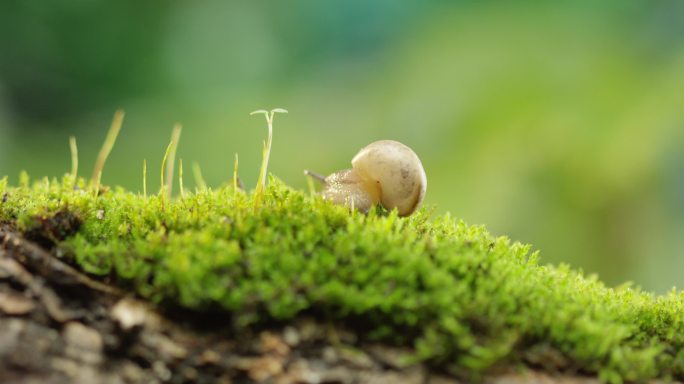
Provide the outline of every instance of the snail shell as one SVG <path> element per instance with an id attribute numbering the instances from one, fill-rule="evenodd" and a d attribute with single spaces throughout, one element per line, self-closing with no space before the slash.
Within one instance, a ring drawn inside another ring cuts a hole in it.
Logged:
<path id="1" fill-rule="evenodd" d="M 426 194 L 427 182 L 425 171 L 420 160 L 413 150 L 400 142 L 389 140 L 383 140 L 372 143 L 361 150 L 352 160 L 352 168 L 340 171 L 325 178 L 326 187 L 322 193 L 323 197 L 337 204 L 344 205 L 366 212 L 374 205 L 379 203 L 388 210 L 396 208 L 400 216 L 407 216 L 414 212 L 421 204 Z"/>

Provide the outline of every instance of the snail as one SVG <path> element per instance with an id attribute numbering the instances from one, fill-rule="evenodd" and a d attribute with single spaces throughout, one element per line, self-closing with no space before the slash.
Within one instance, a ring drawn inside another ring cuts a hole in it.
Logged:
<path id="1" fill-rule="evenodd" d="M 363 212 L 368 212 L 373 205 L 380 204 L 385 208 L 391 210 L 396 208 L 400 216 L 407 216 L 415 212 L 422 202 L 426 194 L 427 182 L 425 171 L 419 158 L 411 148 L 399 142 L 391 140 L 380 140 L 372 143 L 360 150 L 352 160 L 352 168 L 343 170 L 325 177 L 306 170 L 306 174 L 320 181 L 325 185 L 321 194 L 323 198 L 339 205 L 344 205 Z"/>

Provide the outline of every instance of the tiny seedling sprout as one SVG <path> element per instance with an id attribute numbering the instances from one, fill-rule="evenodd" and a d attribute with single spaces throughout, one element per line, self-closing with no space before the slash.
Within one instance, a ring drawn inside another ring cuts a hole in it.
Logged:
<path id="1" fill-rule="evenodd" d="M 181 158 L 179 161 L 179 184 L 180 194 L 182 199 L 185 198 L 183 180 L 183 162 Z"/>
<path id="2" fill-rule="evenodd" d="M 171 145 L 170 150 L 168 154 L 168 161 L 165 172 L 166 172 L 166 197 L 170 198 L 172 194 L 173 179 L 175 162 L 175 158 L 181 133 L 182 127 L 180 123 L 176 123 L 173 129 L 171 139 Z"/>
<path id="3" fill-rule="evenodd" d="M 143 161 L 143 195 L 146 200 L 147 197 L 147 162 L 145 158 Z"/>
<path id="4" fill-rule="evenodd" d="M 194 162 L 192 167 L 193 171 L 193 175 L 195 180 L 196 188 L 200 190 L 201 191 L 206 191 L 207 189 L 207 185 L 202 175 L 201 169 L 199 163 L 195 162 Z"/>
<path id="5" fill-rule="evenodd" d="M 160 175 L 160 185 L 161 185 L 159 193 L 160 198 L 161 202 L 162 210 L 164 209 L 164 201 L 166 197 L 167 193 L 168 187 L 165 181 L 165 175 L 166 163 L 170 152 L 173 145 L 173 140 L 168 145 L 165 152 L 164 156 L 162 160 Z"/>
<path id="6" fill-rule="evenodd" d="M 263 110 L 257 110 L 250 113 L 250 115 L 263 114 L 266 119 L 268 127 L 268 138 L 263 147 L 262 160 L 259 176 L 255 190 L 255 207 L 259 206 L 265 192 L 267 180 L 267 171 L 272 143 L 273 120 L 275 113 L 288 113 L 287 110 L 280 108 L 276 108 L 269 111 Z"/>
<path id="7" fill-rule="evenodd" d="M 171 140 L 166 149 L 162 162 L 160 174 L 161 183 L 160 196 L 162 211 L 164 208 L 165 200 L 171 199 L 171 192 L 173 180 L 174 167 L 173 166 L 175 162 L 175 155 L 180 137 L 181 129 L 181 124 L 176 124 L 172 132 Z M 171 162 L 167 165 L 167 160 Z M 166 174 L 166 180 L 165 177 L 165 172 Z"/>
<path id="8" fill-rule="evenodd" d="M 233 177 L 232 181 L 234 190 L 237 191 L 238 189 L 238 178 L 239 180 L 238 174 L 239 160 L 238 153 L 235 153 L 234 160 Z"/>
<path id="9" fill-rule="evenodd" d="M 102 172 L 106 161 L 115 143 L 123 122 L 124 116 L 125 114 L 123 110 L 117 110 L 114 115 L 112 122 L 104 143 L 98 155 L 93 171 L 91 179 L 91 184 L 94 184 L 95 193 L 96 197 L 98 195 Z"/>
<path id="10" fill-rule="evenodd" d="M 70 148 L 71 156 L 71 161 L 72 165 L 71 172 L 72 190 L 76 186 L 78 175 L 78 152 L 76 139 L 73 135 L 69 139 Z"/>

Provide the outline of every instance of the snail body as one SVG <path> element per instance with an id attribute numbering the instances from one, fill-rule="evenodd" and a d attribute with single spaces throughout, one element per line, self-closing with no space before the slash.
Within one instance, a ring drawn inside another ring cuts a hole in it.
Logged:
<path id="1" fill-rule="evenodd" d="M 336 204 L 344 205 L 367 213 L 373 205 L 380 204 L 388 210 L 397 209 L 399 216 L 407 216 L 413 213 L 421 204 L 426 194 L 427 182 L 425 171 L 420 160 L 413 150 L 399 142 L 391 140 L 383 140 L 374 142 L 360 150 L 352 160 L 352 168 L 339 171 L 321 179 L 325 185 L 322 196 Z"/>

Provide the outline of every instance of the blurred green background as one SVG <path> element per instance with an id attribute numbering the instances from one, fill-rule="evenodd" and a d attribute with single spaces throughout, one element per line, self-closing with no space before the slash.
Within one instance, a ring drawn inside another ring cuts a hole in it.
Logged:
<path id="1" fill-rule="evenodd" d="M 151 170 L 158 169 L 174 122 L 184 123 L 178 155 L 187 166 L 198 161 L 210 185 L 225 183 L 231 177 L 233 153 L 240 154 L 240 175 L 251 189 L 256 181 L 261 144 L 267 134 L 263 118 L 247 115 L 253 109 L 286 107 L 291 114 L 277 116 L 270 170 L 296 188 L 305 188 L 304 168 L 327 174 L 346 167 L 357 150 L 374 140 L 390 137 L 410 145 L 422 157 L 429 179 L 427 202 L 472 224 L 485 223 L 492 232 L 535 245 L 545 262 L 565 262 L 599 276 L 613 286 L 627 280 L 659 293 L 684 283 L 684 1 L 533 2 L 393 1 L 176 1 L 162 2 L 79 0 L 45 2 L 8 0 L 0 3 L 0 175 L 8 174 L 15 183 L 22 168 L 34 176 L 60 175 L 69 170 L 68 135 L 78 137 L 82 175 L 88 175 L 115 109 L 124 108 L 127 114 L 122 132 L 103 173 L 103 182 L 140 190 L 144 157 Z"/>

